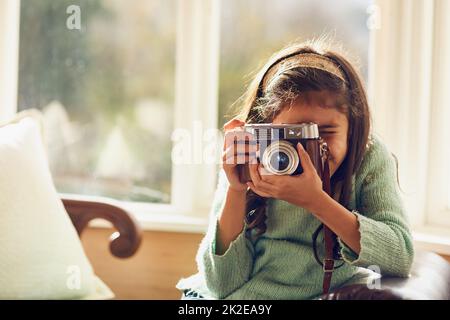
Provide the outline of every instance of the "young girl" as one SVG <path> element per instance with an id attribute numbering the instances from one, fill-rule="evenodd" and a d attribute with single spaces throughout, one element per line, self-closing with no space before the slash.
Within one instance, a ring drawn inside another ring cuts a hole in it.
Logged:
<path id="1" fill-rule="evenodd" d="M 346 285 L 365 282 L 371 274 L 368 269 L 378 270 L 384 275 L 408 277 L 414 254 L 412 240 L 397 184 L 395 161 L 382 142 L 370 134 L 370 117 L 367 99 L 361 80 L 350 63 L 338 53 L 321 49 L 319 42 L 304 45 L 294 44 L 276 53 L 256 77 L 248 89 L 240 117 L 225 124 L 223 166 L 212 208 L 210 226 L 199 248 L 197 256 L 198 273 L 179 282 L 176 287 L 189 297 L 220 299 L 314 299 L 322 294 L 323 269 L 314 255 L 324 259 L 323 233 L 320 228 L 323 223 L 336 234 L 339 256 L 343 263 L 338 262 L 332 275 L 331 290 Z M 299 143 L 297 149 L 304 173 L 294 176 L 267 175 L 260 164 L 255 163 L 256 144 L 246 144 L 246 153 L 238 153 L 234 143 L 253 141 L 252 136 L 241 129 L 245 123 L 297 124 L 307 122 L 318 123 L 320 135 L 329 146 L 332 197 L 323 191 L 322 182 L 305 150 Z M 249 163 L 251 182 L 244 184 L 240 182 L 237 167 L 243 163 Z"/>

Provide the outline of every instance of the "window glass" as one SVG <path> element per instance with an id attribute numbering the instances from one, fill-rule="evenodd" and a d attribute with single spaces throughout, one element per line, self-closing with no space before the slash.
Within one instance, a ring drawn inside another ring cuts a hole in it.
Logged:
<path id="1" fill-rule="evenodd" d="M 108 196 L 123 200 L 170 203 L 171 178 L 170 139 L 172 130 L 175 76 L 175 60 L 176 0 L 57 0 L 21 0 L 21 7 L 18 109 L 39 108 L 44 115 L 50 166 L 57 188 L 60 192 Z"/>

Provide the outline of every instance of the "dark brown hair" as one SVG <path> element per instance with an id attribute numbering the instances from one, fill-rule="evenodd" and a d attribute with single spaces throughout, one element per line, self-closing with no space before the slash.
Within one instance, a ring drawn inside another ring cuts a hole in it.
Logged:
<path id="1" fill-rule="evenodd" d="M 347 153 L 342 163 L 333 176 L 331 182 L 333 190 L 338 182 L 343 183 L 339 201 L 343 206 L 348 207 L 352 190 L 352 177 L 361 164 L 368 142 L 370 127 L 370 116 L 367 98 L 360 76 L 347 59 L 340 54 L 331 50 L 326 49 L 323 42 L 319 41 L 292 44 L 274 54 L 266 64 L 258 73 L 247 88 L 238 118 L 247 123 L 270 123 L 279 112 L 288 104 L 302 97 L 307 98 L 309 92 L 327 92 L 335 98 L 335 108 L 346 114 L 348 121 Z M 247 193 L 246 216 L 248 230 L 256 228 L 258 236 L 266 231 L 266 198 L 261 197 L 250 190 Z M 303 53 L 312 53 L 321 55 L 329 59 L 344 73 L 345 81 L 333 74 L 319 69 L 307 67 L 289 68 L 282 62 L 293 59 Z"/>

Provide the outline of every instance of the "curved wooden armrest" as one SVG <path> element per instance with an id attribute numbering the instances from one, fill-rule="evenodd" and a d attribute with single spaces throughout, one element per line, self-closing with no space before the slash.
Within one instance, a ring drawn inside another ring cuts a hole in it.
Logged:
<path id="1" fill-rule="evenodd" d="M 61 199 L 77 231 L 80 236 L 91 220 L 99 218 L 111 222 L 117 231 L 110 236 L 110 242 L 109 247 L 112 254 L 117 257 L 122 258 L 131 257 L 136 252 L 140 245 L 142 237 L 142 233 L 137 223 L 129 213 L 123 209 L 108 203 L 81 200 Z"/>

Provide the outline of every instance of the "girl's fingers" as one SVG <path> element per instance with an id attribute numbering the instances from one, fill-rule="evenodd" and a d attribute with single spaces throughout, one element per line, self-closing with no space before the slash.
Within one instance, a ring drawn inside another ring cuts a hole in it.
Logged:
<path id="1" fill-rule="evenodd" d="M 245 154 L 232 154 L 229 156 L 224 156 L 223 159 L 223 163 L 229 165 L 233 165 L 255 163 L 257 162 L 255 153 L 247 153 Z"/>
<path id="2" fill-rule="evenodd" d="M 272 194 L 276 192 L 276 188 L 271 184 L 263 180 L 262 179 L 260 175 L 258 170 L 259 166 L 258 164 L 249 164 L 249 169 L 250 177 L 253 183 L 256 187 L 257 188 L 262 190 L 265 192 Z"/>
<path id="3" fill-rule="evenodd" d="M 314 172 L 312 171 L 316 169 L 315 168 L 308 154 L 301 143 L 298 143 L 297 146 L 297 150 L 300 158 L 301 164 L 302 167 L 304 172 Z"/>
<path id="4" fill-rule="evenodd" d="M 249 167 L 249 171 L 250 177 L 252 181 L 254 184 L 258 184 L 261 179 L 260 175 L 259 174 L 258 169 L 259 165 L 257 164 L 250 164 Z"/>
<path id="5" fill-rule="evenodd" d="M 247 185 L 252 191 L 259 195 L 263 197 L 271 198 L 272 196 L 270 194 L 263 191 L 255 187 L 255 186 L 252 182 L 248 182 Z"/>
<path id="6" fill-rule="evenodd" d="M 254 139 L 252 134 L 244 131 L 241 129 L 233 129 L 235 130 L 226 131 L 225 133 L 223 150 L 224 150 L 229 147 L 235 145 L 239 148 L 243 148 L 243 149 L 247 146 L 256 146 L 256 142 Z"/>
<path id="7" fill-rule="evenodd" d="M 256 144 L 252 144 L 240 143 L 240 141 L 236 142 L 238 143 L 234 143 L 226 147 L 231 150 L 227 152 L 238 153 L 252 153 L 250 152 L 257 153 L 255 152 L 259 149 L 258 148 Z"/>
<path id="8" fill-rule="evenodd" d="M 223 128 L 226 132 L 226 130 L 231 130 L 238 127 L 245 125 L 245 122 L 238 120 L 240 119 L 235 118 L 231 120 L 224 124 Z"/>
<path id="9" fill-rule="evenodd" d="M 270 178 L 276 176 L 272 174 L 265 169 L 261 163 L 258 168 L 259 175 L 263 181 L 270 181 Z"/>
<path id="10" fill-rule="evenodd" d="M 260 176 L 262 180 L 270 184 L 274 184 L 275 182 L 283 176 L 279 176 L 267 174 L 268 175 L 261 174 Z"/>
<path id="11" fill-rule="evenodd" d="M 248 146 L 241 151 L 240 150 L 239 148 L 235 148 L 235 146 L 230 146 L 224 151 L 222 155 L 222 159 L 223 163 L 230 164 L 242 164 L 256 162 L 256 151 L 254 147 L 255 146 Z"/>

